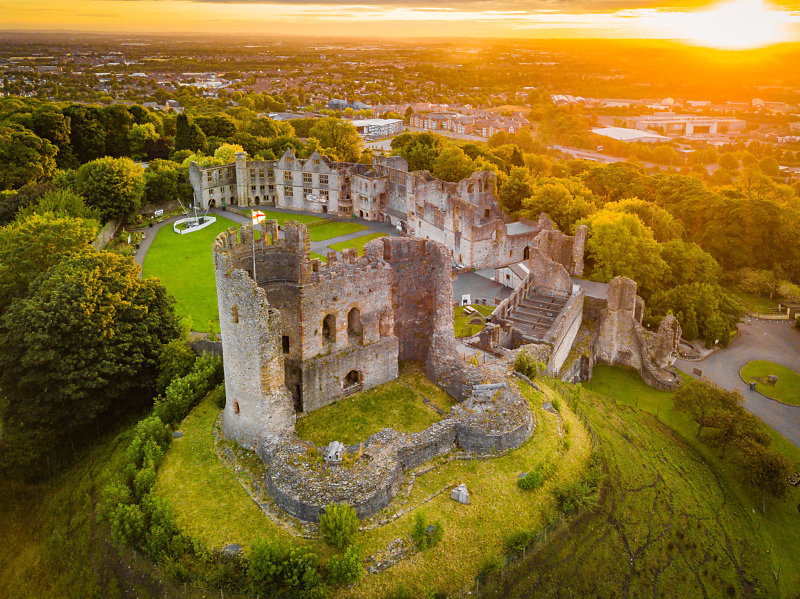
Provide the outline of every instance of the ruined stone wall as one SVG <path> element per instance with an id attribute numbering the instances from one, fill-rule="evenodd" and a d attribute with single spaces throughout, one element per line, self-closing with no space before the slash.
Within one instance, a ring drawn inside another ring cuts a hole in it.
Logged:
<path id="1" fill-rule="evenodd" d="M 281 346 L 281 321 L 279 312 L 268 304 L 266 295 L 244 271 L 238 268 L 232 252 L 239 242 L 234 240 L 235 231 L 229 231 L 220 235 L 214 243 L 214 259 L 225 371 L 226 405 L 223 414 L 223 429 L 226 436 L 249 448 L 257 451 L 262 458 L 271 455 L 283 437 L 292 431 L 295 417 L 290 397 L 284 384 L 284 367 Z"/>
<path id="2" fill-rule="evenodd" d="M 642 360 L 634 330 L 637 301 L 636 291 L 637 286 L 634 281 L 626 277 L 615 277 L 610 283 L 608 289 L 608 300 L 606 309 L 599 323 L 598 336 L 595 352 L 597 360 L 609 364 L 621 364 L 642 371 Z"/>
<path id="3" fill-rule="evenodd" d="M 551 345 L 552 349 L 547 365 L 547 375 L 556 377 L 560 371 L 572 348 L 575 339 L 582 322 L 583 304 L 586 295 L 582 289 L 577 292 L 573 293 L 546 336 L 545 341 Z"/>

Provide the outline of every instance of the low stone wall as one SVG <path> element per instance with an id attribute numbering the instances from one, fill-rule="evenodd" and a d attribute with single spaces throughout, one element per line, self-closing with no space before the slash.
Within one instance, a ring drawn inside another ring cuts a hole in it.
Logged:
<path id="1" fill-rule="evenodd" d="M 91 243 L 92 247 L 98 250 L 104 249 L 113 238 L 116 233 L 119 229 L 122 223 L 121 219 L 112 219 L 102 228 L 96 237 Z"/>
<path id="2" fill-rule="evenodd" d="M 292 437 L 272 456 L 267 472 L 266 489 L 281 508 L 299 519 L 316 522 L 327 505 L 336 502 L 345 502 L 355 508 L 359 518 L 368 518 L 388 506 L 403 485 L 403 472 L 458 448 L 477 455 L 488 455 L 517 448 L 528 439 L 533 430 L 533 418 L 527 403 L 511 382 L 496 383 L 488 392 L 477 391 L 461 404 L 454 406 L 450 416 L 420 432 L 408 434 L 391 429 L 384 429 L 366 439 L 363 444 L 346 447 L 347 456 L 341 465 L 326 464 L 320 459 L 325 450 Z"/>

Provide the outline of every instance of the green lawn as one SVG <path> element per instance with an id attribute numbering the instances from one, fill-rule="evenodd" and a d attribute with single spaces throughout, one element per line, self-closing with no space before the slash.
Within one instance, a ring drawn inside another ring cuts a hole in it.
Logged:
<path id="1" fill-rule="evenodd" d="M 403 432 L 419 432 L 442 418 L 434 408 L 424 402 L 425 397 L 446 414 L 455 401 L 426 378 L 419 365 L 412 363 L 401 363 L 401 375 L 395 380 L 366 391 L 341 399 L 335 403 L 313 411 L 298 420 L 296 426 L 298 436 L 321 446 L 335 440 L 348 444 L 356 444 L 382 429 L 390 427 Z"/>
<path id="2" fill-rule="evenodd" d="M 343 250 L 349 248 L 358 248 L 358 255 L 363 255 L 363 249 L 365 244 L 375 239 L 387 236 L 385 233 L 373 233 L 346 241 L 330 245 L 330 248 L 341 252 Z"/>
<path id="3" fill-rule="evenodd" d="M 426 597 L 439 590 L 452 596 L 473 584 L 474 576 L 487 560 L 503 560 L 504 541 L 513 530 L 540 528 L 557 513 L 554 496 L 555 483 L 575 481 L 583 476 L 591 447 L 590 436 L 567 406 L 563 408 L 564 419 L 569 423 L 569 444 L 560 443 L 555 417 L 539 409 L 543 400 L 541 394 L 520 383 L 536 412 L 536 431 L 522 447 L 504 456 L 487 460 L 451 460 L 439 457 L 425 465 L 429 470 L 417 477 L 410 489 L 407 484 L 388 510 L 399 516 L 384 525 L 359 532 L 358 541 L 363 556 L 373 555 L 399 537 L 408 537 L 416 514 L 421 509 L 430 523 L 440 518 L 444 525 L 444 539 L 436 548 L 404 560 L 378 575 L 365 576 L 355 586 L 331 590 L 334 598 L 385 598 L 402 586 L 409 597 Z M 212 431 L 220 411 L 206 399 L 179 426 L 185 437 L 173 441 L 159 470 L 156 491 L 173 505 L 179 525 L 214 548 L 231 541 L 242 544 L 247 551 L 253 540 L 261 536 L 292 536 L 292 543 L 311 544 L 326 559 L 332 551 L 317 539 L 304 539 L 300 529 L 292 524 L 279 524 L 263 514 L 236 479 L 237 475 L 216 458 Z M 551 464 L 557 474 L 536 491 L 523 491 L 517 487 L 517 476 L 543 463 Z M 446 490 L 463 481 L 470 491 L 471 504 L 465 506 L 451 500 Z M 251 453 L 241 464 L 261 476 L 257 458 Z M 233 448 L 239 456 L 247 452 Z"/>
<path id="4" fill-rule="evenodd" d="M 260 209 L 260 211 L 264 213 L 267 220 L 277 220 L 279 225 L 283 225 L 286 221 L 296 221 L 303 224 L 307 224 L 314 223 L 319 221 L 326 220 L 324 216 L 297 214 L 268 211 L 269 210 Z M 259 210 L 258 206 L 251 209 L 228 209 L 245 216 L 251 217 L 252 210 Z"/>
<path id="5" fill-rule="evenodd" d="M 313 252 L 310 253 L 310 258 L 313 259 L 319 259 L 321 262 L 326 263 L 327 261 L 327 257 L 323 255 Z"/>
<path id="6" fill-rule="evenodd" d="M 101 439 L 74 464 L 50 480 L 36 484 L 27 484 L 3 479 L 0 485 L 0 598 L 19 598 L 83 599 L 89 597 L 111 597 L 136 596 L 144 599 L 181 596 L 176 589 L 166 589 L 159 581 L 161 574 L 146 560 L 131 551 L 118 549 L 111 544 L 108 527 L 103 523 L 98 509 L 103 487 L 111 481 L 109 473 L 122 468 L 130 438 L 130 429 L 126 425 L 118 436 L 116 431 Z"/>
<path id="7" fill-rule="evenodd" d="M 455 335 L 457 338 L 468 337 L 478 334 L 484 328 L 484 324 L 469 324 L 470 321 L 478 317 L 473 314 L 467 314 L 465 311 L 465 306 L 458 306 L 454 312 L 454 323 Z M 489 315 L 494 311 L 495 307 L 481 304 L 469 306 L 476 310 L 485 317 Z"/>
<path id="8" fill-rule="evenodd" d="M 368 229 L 367 226 L 354 222 L 347 221 L 345 222 L 332 221 L 324 224 L 309 227 L 310 241 L 320 241 L 345 235 Z"/>
<path id="9" fill-rule="evenodd" d="M 203 230 L 183 235 L 176 234 L 170 226 L 164 226 L 158 232 L 145 258 L 143 272 L 145 278 L 158 277 L 166 288 L 176 299 L 176 311 L 191 330 L 208 332 L 210 321 L 215 332 L 219 332 L 218 309 L 212 252 L 212 243 L 219 233 L 237 224 L 218 215 L 216 222 Z"/>
<path id="10" fill-rule="evenodd" d="M 650 413 L 674 431 L 694 452 L 705 460 L 709 470 L 727 489 L 728 503 L 731 507 L 742 508 L 755 519 L 758 530 L 757 547 L 751 551 L 752 556 L 761 553 L 768 554 L 771 560 L 771 567 L 780 572 L 779 585 L 780 593 L 773 595 L 794 597 L 800 590 L 800 571 L 795 567 L 800 561 L 800 517 L 798 513 L 799 490 L 795 488 L 782 500 L 776 500 L 767 495 L 767 510 L 765 515 L 760 515 L 760 494 L 745 486 L 741 479 L 739 469 L 721 456 L 695 435 L 697 427 L 693 420 L 672 408 L 672 393 L 652 389 L 644 384 L 637 372 L 628 369 L 599 365 L 594 368 L 592 380 L 583 384 L 584 388 L 602 396 L 615 399 L 616 403 L 635 407 Z M 796 463 L 800 463 L 800 450 L 773 429 L 765 427 L 770 438 L 772 448 L 782 453 Z M 724 516 L 712 514 L 707 516 L 715 520 Z M 670 457 L 664 457 L 664 461 L 672 461 Z M 768 577 L 774 581 L 774 574 Z"/>
<path id="11" fill-rule="evenodd" d="M 778 300 L 745 292 L 732 286 L 726 286 L 724 290 L 748 310 L 758 313 L 772 313 L 777 311 L 778 304 Z"/>
<path id="12" fill-rule="evenodd" d="M 754 360 L 745 365 L 739 373 L 746 382 L 756 381 L 756 389 L 762 394 L 787 404 L 800 405 L 800 375 L 791 369 L 768 361 Z M 779 378 L 774 385 L 768 382 L 768 375 L 775 375 Z"/>
<path id="13" fill-rule="evenodd" d="M 562 528 L 499 576 L 493 578 L 482 596 L 511 598 L 536 597 L 794 597 L 798 589 L 800 549 L 796 491 L 781 504 L 772 501 L 764 517 L 751 501 L 742 501 L 731 477 L 663 421 L 672 420 L 669 393 L 649 392 L 634 372 L 597 366 L 593 380 L 585 386 L 597 392 L 584 392 L 579 407 L 597 435 L 607 468 L 605 495 L 599 509 Z M 647 412 L 652 408 L 660 418 Z"/>

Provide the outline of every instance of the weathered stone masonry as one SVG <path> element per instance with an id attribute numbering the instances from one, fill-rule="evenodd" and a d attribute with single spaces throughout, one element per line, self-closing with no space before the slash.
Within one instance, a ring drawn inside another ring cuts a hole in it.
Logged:
<path id="1" fill-rule="evenodd" d="M 399 488 L 404 470 L 455 448 L 481 454 L 516 448 L 530 436 L 534 423 L 526 400 L 501 377 L 463 363 L 457 355 L 453 329 L 451 255 L 442 244 L 419 238 L 380 238 L 365 245 L 363 257 L 347 249 L 340 260 L 331 252 L 327 264 L 310 259 L 308 232 L 305 226 L 287 222 L 283 239 L 278 237 L 277 223 L 269 221 L 260 227 L 262 237 L 254 242 L 252 226 L 228 230 L 215 239 L 214 250 L 227 396 L 222 428 L 226 436 L 257 452 L 268 465 L 266 486 L 277 503 L 294 516 L 313 521 L 331 501 L 346 501 L 364 518 L 387 506 Z M 408 435 L 388 429 L 368 438 L 345 467 L 321 463 L 318 448 L 297 438 L 293 431 L 295 410 L 313 410 L 350 393 L 395 379 L 400 359 L 421 361 L 429 378 L 461 401 L 446 419 L 419 433 Z"/>

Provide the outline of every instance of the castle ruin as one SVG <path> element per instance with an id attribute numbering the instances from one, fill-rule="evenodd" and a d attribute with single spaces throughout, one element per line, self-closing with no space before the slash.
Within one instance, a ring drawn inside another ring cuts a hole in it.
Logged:
<path id="1" fill-rule="evenodd" d="M 265 206 L 346 217 L 356 216 L 367 220 L 390 223 L 409 235 L 440 242 L 449 250 L 451 261 L 476 269 L 497 267 L 528 260 L 535 240 L 546 226 L 560 236 L 549 220 L 509 222 L 497 201 L 495 174 L 490 171 L 477 172 L 456 183 L 441 181 L 426 171 L 409 172 L 407 162 L 400 156 L 376 156 L 371 165 L 333 161 L 315 152 L 307 159 L 298 159 L 290 149 L 278 160 L 249 160 L 244 152 L 236 153 L 235 163 L 201 168 L 196 162 L 190 165 L 189 178 L 193 187 L 195 204 L 205 209 L 216 206 Z M 571 255 L 567 267 L 572 275 L 582 274 L 583 238 L 577 237 L 573 248 L 572 237 L 562 236 L 562 252 Z"/>
<path id="2" fill-rule="evenodd" d="M 428 239 L 385 237 L 367 243 L 360 258 L 354 250 L 344 251 L 340 260 L 332 251 L 326 264 L 310 258 L 308 228 L 290 220 L 280 238 L 275 220 L 258 226 L 261 236 L 254 240 L 254 226 L 231 229 L 217 236 L 213 249 L 225 370 L 226 402 L 222 417 L 224 435 L 255 451 L 268 466 L 266 487 L 278 505 L 300 519 L 315 521 L 328 503 L 342 500 L 354 506 L 360 517 L 367 517 L 386 507 L 402 485 L 404 471 L 456 448 L 475 454 L 489 454 L 518 447 L 532 434 L 533 420 L 527 401 L 504 377 L 464 363 L 457 354 L 453 326 L 451 256 L 445 245 Z M 347 395 L 395 379 L 399 360 L 413 360 L 423 364 L 427 377 L 459 401 L 447 417 L 422 432 L 407 435 L 387 428 L 365 440 L 361 448 L 345 448 L 355 458 L 349 467 L 320 464 L 307 456 L 321 451 L 294 435 L 295 412 L 314 410 Z"/>

